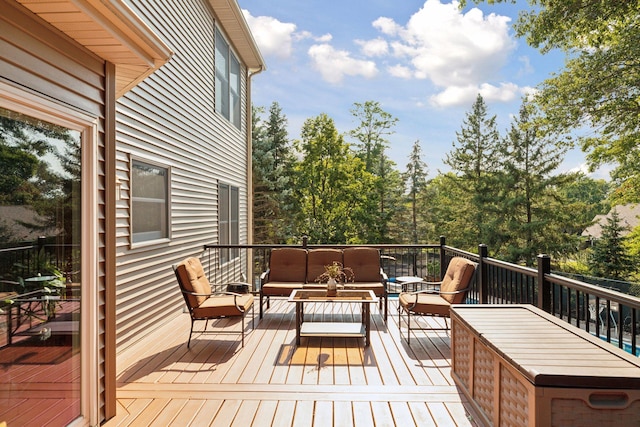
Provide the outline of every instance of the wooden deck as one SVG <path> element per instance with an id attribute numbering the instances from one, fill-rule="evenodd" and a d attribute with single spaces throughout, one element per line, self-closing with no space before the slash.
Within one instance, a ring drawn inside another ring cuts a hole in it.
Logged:
<path id="1" fill-rule="evenodd" d="M 302 338 L 301 346 L 295 347 L 294 305 L 277 298 L 260 322 L 255 309 L 255 330 L 248 321 L 244 349 L 240 345 L 240 321 L 224 319 L 216 321 L 206 334 L 194 333 L 190 349 L 186 347 L 190 322 L 187 313 L 177 316 L 140 342 L 118 355 L 118 407 L 116 416 L 104 426 L 341 426 L 477 426 L 465 398 L 455 386 L 450 374 L 450 339 L 447 333 L 414 331 L 410 347 L 399 337 L 396 300 L 390 299 L 389 320 L 386 325 L 377 307 L 373 308 L 371 346 L 363 349 L 363 339 L 347 338 Z M 314 320 L 359 320 L 359 304 L 313 304 Z"/>

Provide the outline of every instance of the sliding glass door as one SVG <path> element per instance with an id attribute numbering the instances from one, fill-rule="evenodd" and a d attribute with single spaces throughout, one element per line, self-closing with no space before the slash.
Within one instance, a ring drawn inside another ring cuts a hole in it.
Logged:
<path id="1" fill-rule="evenodd" d="M 81 132 L 9 109 L 0 107 L 0 424 L 64 426 L 81 416 L 82 382 L 83 378 L 81 334 L 82 298 L 82 232 L 83 228 L 81 187 L 83 142 Z"/>

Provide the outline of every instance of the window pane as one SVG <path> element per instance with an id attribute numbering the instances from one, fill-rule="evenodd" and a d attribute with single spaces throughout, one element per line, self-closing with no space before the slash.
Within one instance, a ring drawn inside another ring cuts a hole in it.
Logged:
<path id="1" fill-rule="evenodd" d="M 231 205 L 230 214 L 230 243 L 235 244 L 239 244 L 239 189 L 236 187 L 232 187 L 230 201 Z M 239 254 L 237 249 L 232 250 L 232 258 L 236 258 Z"/>
<path id="2" fill-rule="evenodd" d="M 219 31 L 216 29 L 215 36 L 215 92 L 216 110 L 229 120 L 229 68 L 228 64 L 229 50 L 229 46 Z"/>
<path id="3" fill-rule="evenodd" d="M 67 425 L 80 416 L 81 365 L 82 351 L 80 339 L 81 297 L 81 170 L 81 136 L 78 132 L 0 107 L 0 249 L 0 293 L 5 294 L 0 299 L 0 357 L 3 361 L 1 382 L 11 398 L 12 389 L 18 392 L 19 398 L 13 399 L 0 398 L 0 422 L 5 421 L 9 425 L 42 425 L 43 419 L 33 419 L 43 412 L 28 409 L 55 402 L 51 409 L 50 425 Z"/>
<path id="4" fill-rule="evenodd" d="M 232 53 L 230 53 L 230 75 L 229 79 L 230 95 L 230 121 L 238 128 L 240 128 L 240 115 L 241 111 L 240 106 L 240 65 L 238 61 Z"/>
<path id="5" fill-rule="evenodd" d="M 131 183 L 132 199 L 131 203 L 132 217 L 133 243 L 138 242 L 164 238 L 168 238 L 168 211 L 167 207 L 168 191 L 168 169 L 134 160 L 132 164 L 132 172 Z"/>
<path id="6" fill-rule="evenodd" d="M 219 200 L 218 209 L 218 213 L 219 221 L 218 225 L 219 229 L 219 245 L 226 245 L 230 243 L 229 234 L 229 186 L 225 184 L 220 184 L 218 196 Z M 229 261 L 229 253 L 228 249 L 221 249 L 221 262 L 223 263 Z"/>

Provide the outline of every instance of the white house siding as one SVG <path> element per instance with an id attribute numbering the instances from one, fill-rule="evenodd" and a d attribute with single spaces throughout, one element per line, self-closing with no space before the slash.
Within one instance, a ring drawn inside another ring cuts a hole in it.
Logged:
<path id="1" fill-rule="evenodd" d="M 205 244 L 217 242 L 217 182 L 224 182 L 240 188 L 240 243 L 247 242 L 247 154 L 245 121 L 246 117 L 246 67 L 242 73 L 242 117 L 243 129 L 239 130 L 214 111 L 214 17 L 207 0 L 146 0 L 131 2 L 131 6 L 166 43 L 175 54 L 170 61 L 117 101 L 117 145 L 116 162 L 117 174 L 122 184 L 121 199 L 117 204 L 116 247 L 117 265 L 117 324 L 116 343 L 119 352 L 136 341 L 147 331 L 181 311 L 183 303 L 171 266 L 188 256 L 201 255 Z M 131 247 L 129 223 L 130 181 L 129 161 L 131 156 L 143 161 L 155 162 L 170 167 L 170 241 Z"/>

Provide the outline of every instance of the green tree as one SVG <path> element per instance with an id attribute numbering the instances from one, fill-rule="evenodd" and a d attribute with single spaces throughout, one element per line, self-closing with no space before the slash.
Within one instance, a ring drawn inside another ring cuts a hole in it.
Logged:
<path id="1" fill-rule="evenodd" d="M 427 206 L 423 198 L 427 185 L 428 166 L 422 159 L 422 155 L 420 141 L 416 140 L 413 145 L 404 176 L 405 183 L 407 191 L 407 198 L 411 215 L 409 228 L 411 237 L 411 243 L 419 243 L 421 237 L 428 233 L 420 230 L 427 226 L 426 222 L 419 221 L 419 217 L 426 214 Z"/>
<path id="2" fill-rule="evenodd" d="M 526 37 L 529 44 L 545 53 L 555 49 L 566 51 L 568 58 L 563 69 L 540 85 L 536 101 L 544 113 L 544 124 L 548 132 L 565 137 L 568 142 L 573 134 L 579 135 L 578 142 L 587 154 L 591 170 L 608 163 L 616 166 L 611 175 L 618 186 L 616 203 L 640 202 L 640 152 L 638 141 L 640 126 L 640 4 L 636 1 L 566 0 L 529 0 L 533 10 L 522 12 L 515 27 L 517 34 Z M 589 129 L 582 134 L 577 133 L 584 129 Z M 492 0 L 491 3 L 507 0 Z"/>
<path id="3" fill-rule="evenodd" d="M 295 203 L 292 190 L 294 158 L 286 129 L 287 121 L 278 103 L 274 102 L 269 109 L 269 114 L 266 123 L 261 122 L 259 114 L 265 111 L 261 108 L 254 107 L 252 111 L 253 117 L 252 135 L 253 149 L 253 164 L 254 242 L 259 243 L 285 243 L 293 232 L 290 217 L 295 208 Z"/>
<path id="4" fill-rule="evenodd" d="M 389 144 L 386 136 L 392 134 L 398 119 L 383 110 L 378 102 L 372 101 L 367 101 L 363 103 L 354 103 L 351 113 L 359 122 L 357 127 L 350 131 L 350 136 L 356 139 L 355 148 L 355 155 L 364 161 L 366 171 L 374 175 L 374 191 L 369 194 L 370 202 L 378 208 L 370 212 L 371 217 L 366 232 L 366 240 L 371 243 L 386 243 L 390 241 L 389 230 L 389 224 L 394 215 L 401 210 L 402 180 L 394 162 L 389 159 L 385 151 Z"/>
<path id="5" fill-rule="evenodd" d="M 560 189 L 563 195 L 568 201 L 576 206 L 573 213 L 579 228 L 570 231 L 576 234 L 580 234 L 584 228 L 584 224 L 591 222 L 596 215 L 605 214 L 610 210 L 612 205 L 608 202 L 607 198 L 611 187 L 610 183 L 603 179 L 594 179 L 585 175 L 584 173 L 576 173 L 575 179 L 563 185 Z"/>
<path id="6" fill-rule="evenodd" d="M 307 119 L 303 125 L 300 140 L 295 141 L 294 145 L 304 158 L 295 165 L 296 177 L 295 188 L 300 207 L 296 216 L 296 222 L 299 235 L 307 234 L 312 242 L 329 244 L 364 243 L 363 232 L 371 206 L 368 198 L 374 179 L 373 175 L 367 172 L 363 161 L 354 156 L 342 135 L 338 134 L 333 120 L 324 113 L 314 118 Z"/>
<path id="7" fill-rule="evenodd" d="M 614 208 L 606 223 L 602 227 L 602 234 L 600 238 L 594 241 L 592 252 L 589 262 L 590 268 L 593 275 L 606 278 L 624 280 L 637 269 L 630 255 L 627 251 L 625 245 L 626 240 L 622 233 L 628 229 L 621 222 L 619 215 Z"/>
<path id="8" fill-rule="evenodd" d="M 514 118 L 507 136 L 503 141 L 500 152 L 503 163 L 500 171 L 502 220 L 500 228 L 493 229 L 504 247 L 496 246 L 502 258 L 512 263 L 523 263 L 531 267 L 535 264 L 537 255 L 541 253 L 556 255 L 574 252 L 577 248 L 577 236 L 566 230 L 581 230 L 591 218 L 577 225 L 572 215 L 576 208 L 557 188 L 575 180 L 575 175 L 555 174 L 561 163 L 566 149 L 553 142 L 539 137 L 536 126 L 532 123 L 531 106 L 525 101 L 522 105 L 518 117 Z"/>
<path id="9" fill-rule="evenodd" d="M 470 242 L 465 238 L 472 233 L 472 223 L 466 220 L 466 216 L 460 214 L 461 210 L 463 211 L 471 209 L 470 203 L 467 197 L 465 190 L 461 187 L 451 185 L 452 180 L 457 179 L 453 172 L 449 172 L 446 174 L 440 174 L 429 181 L 426 190 L 428 194 L 430 219 L 433 229 L 438 236 L 429 236 L 434 239 L 443 234 L 447 239 L 447 244 L 459 248 L 472 251 L 477 250 L 478 244 L 474 241 Z"/>
<path id="10" fill-rule="evenodd" d="M 496 126 L 496 115 L 489 117 L 487 107 L 481 95 L 479 93 L 471 111 L 467 113 L 460 131 L 456 133 L 458 141 L 453 143 L 453 150 L 447 154 L 444 162 L 451 167 L 453 174 L 445 175 L 452 185 L 456 187 L 463 196 L 458 210 L 459 222 L 466 223 L 460 230 L 466 247 L 473 247 L 480 243 L 487 243 L 491 248 L 494 238 L 494 231 L 499 223 L 498 218 L 495 198 L 497 194 L 495 175 L 497 168 L 497 151 L 500 143 L 499 136 Z"/>

